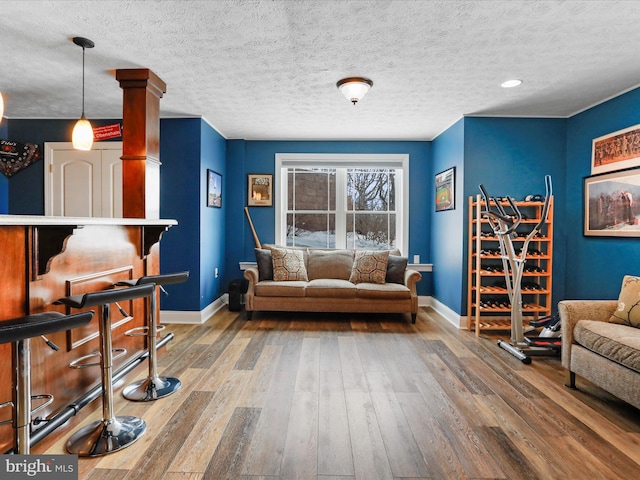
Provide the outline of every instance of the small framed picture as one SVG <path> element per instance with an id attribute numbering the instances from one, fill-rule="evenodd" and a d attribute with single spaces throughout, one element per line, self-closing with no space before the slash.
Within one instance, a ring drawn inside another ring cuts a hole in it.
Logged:
<path id="1" fill-rule="evenodd" d="M 436 196 L 435 201 L 435 212 L 442 211 L 451 210 L 455 209 L 455 166 L 435 175 L 435 192 Z"/>
<path id="2" fill-rule="evenodd" d="M 273 206 L 273 174 L 248 174 L 248 206 Z"/>
<path id="3" fill-rule="evenodd" d="M 222 206 L 222 176 L 218 173 L 207 168 L 207 206 L 221 208 Z"/>

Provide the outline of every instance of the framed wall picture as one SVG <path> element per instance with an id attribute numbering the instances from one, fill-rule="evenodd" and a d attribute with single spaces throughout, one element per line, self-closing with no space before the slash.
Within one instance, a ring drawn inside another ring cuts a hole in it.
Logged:
<path id="1" fill-rule="evenodd" d="M 584 180 L 584 236 L 640 237 L 640 227 L 638 218 L 640 217 L 640 168 L 635 168 L 587 177 Z"/>
<path id="2" fill-rule="evenodd" d="M 630 168 L 640 167 L 640 125 L 636 125 L 593 139 L 592 144 L 592 159 L 591 174 L 593 175 Z"/>
<path id="3" fill-rule="evenodd" d="M 441 211 L 451 210 L 455 209 L 455 166 L 435 175 L 435 211 Z"/>
<path id="4" fill-rule="evenodd" d="M 222 206 L 222 177 L 220 174 L 209 169 L 207 169 L 207 206 L 221 208 Z"/>
<path id="5" fill-rule="evenodd" d="M 248 174 L 248 206 L 273 206 L 273 174 Z"/>

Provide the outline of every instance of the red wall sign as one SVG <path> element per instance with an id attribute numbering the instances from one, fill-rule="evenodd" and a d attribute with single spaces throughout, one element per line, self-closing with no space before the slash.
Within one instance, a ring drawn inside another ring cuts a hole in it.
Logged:
<path id="1" fill-rule="evenodd" d="M 115 124 L 98 127 L 93 128 L 94 140 L 97 141 L 121 137 L 121 128 L 119 123 Z"/>

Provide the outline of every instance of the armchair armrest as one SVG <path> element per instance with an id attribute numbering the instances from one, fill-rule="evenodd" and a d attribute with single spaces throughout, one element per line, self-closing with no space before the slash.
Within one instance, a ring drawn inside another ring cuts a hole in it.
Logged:
<path id="1" fill-rule="evenodd" d="M 581 320 L 591 320 L 607 322 L 617 307 L 617 300 L 565 300 L 558 303 L 558 309 L 561 320 L 562 338 L 562 363 L 565 368 L 569 368 L 570 364 L 570 360 L 571 344 L 574 343 L 573 336 L 573 331 L 577 322 Z"/>

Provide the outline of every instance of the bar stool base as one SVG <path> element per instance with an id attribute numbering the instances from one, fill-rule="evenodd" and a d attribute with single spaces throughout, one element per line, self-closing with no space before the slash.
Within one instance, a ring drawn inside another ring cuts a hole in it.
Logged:
<path id="1" fill-rule="evenodd" d="M 173 377 L 161 377 L 151 378 L 149 377 L 141 381 L 136 382 L 124 388 L 122 393 L 124 398 L 133 401 L 151 401 L 165 397 L 174 393 L 181 387 L 181 381 Z"/>
<path id="2" fill-rule="evenodd" d="M 67 442 L 66 446 L 69 453 L 76 454 L 81 457 L 94 457 L 108 454 L 124 448 L 132 444 L 146 432 L 146 422 L 141 418 L 133 416 L 119 416 L 107 421 L 101 420 L 90 424 L 82 428 L 72 435 Z"/>

